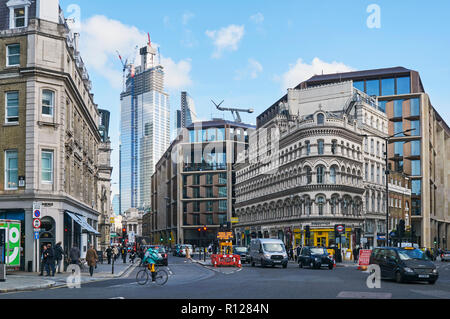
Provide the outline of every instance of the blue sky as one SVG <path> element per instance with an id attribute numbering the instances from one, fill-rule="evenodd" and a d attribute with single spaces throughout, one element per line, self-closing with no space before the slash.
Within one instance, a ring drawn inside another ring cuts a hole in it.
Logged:
<path id="1" fill-rule="evenodd" d="M 146 45 L 146 32 L 150 33 L 152 42 L 160 47 L 163 64 L 166 68 L 167 90 L 171 97 L 172 120 L 180 103 L 180 92 L 185 89 L 194 98 L 198 115 L 204 119 L 219 115 L 209 99 L 224 100 L 227 107 L 255 108 L 255 115 L 243 114 L 243 121 L 256 123 L 256 116 L 285 94 L 286 88 L 297 84 L 315 73 L 332 72 L 402 66 L 418 71 L 434 106 L 450 125 L 450 1 L 445 0 L 432 2 L 405 0 L 390 1 L 372 0 L 334 1 L 266 1 L 258 0 L 234 1 L 178 1 L 130 0 L 126 1 L 88 0 L 61 0 L 60 4 L 66 17 L 75 16 L 81 23 L 81 54 L 87 65 L 92 80 L 96 103 L 102 108 L 112 111 L 110 134 L 113 146 L 112 163 L 114 167 L 113 182 L 118 183 L 118 156 L 120 113 L 121 65 L 115 53 L 116 48 L 124 56 L 133 56 L 134 45 Z M 366 12 L 371 4 L 379 5 L 380 13 L 380 28 L 368 28 L 367 20 L 375 11 Z M 71 4 L 77 5 L 81 11 L 73 10 Z M 114 184 L 113 191 L 118 193 L 118 184 Z M 225 114 L 226 119 L 231 119 L 231 115 Z"/>

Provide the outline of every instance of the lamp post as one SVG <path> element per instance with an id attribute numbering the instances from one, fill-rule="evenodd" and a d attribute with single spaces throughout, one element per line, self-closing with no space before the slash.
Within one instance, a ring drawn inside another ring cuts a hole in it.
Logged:
<path id="1" fill-rule="evenodd" d="M 385 182 L 386 186 L 386 219 L 385 232 L 386 240 L 385 238 L 386 246 L 389 246 L 389 180 L 388 175 L 389 177 L 390 172 L 388 168 L 389 161 L 388 158 L 388 145 L 390 140 L 398 135 L 408 133 L 415 130 L 416 129 L 409 129 L 404 131 L 396 133 L 390 136 L 384 137 L 377 135 L 371 135 L 365 134 L 359 135 L 366 138 L 371 137 L 375 137 L 383 139 L 385 142 L 385 160 L 386 172 L 385 170 L 386 178 Z"/>

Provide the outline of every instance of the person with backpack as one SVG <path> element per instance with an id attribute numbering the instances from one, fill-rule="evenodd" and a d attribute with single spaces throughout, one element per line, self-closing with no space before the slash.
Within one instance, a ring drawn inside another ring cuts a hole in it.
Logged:
<path id="1" fill-rule="evenodd" d="M 58 274 L 61 274 L 61 266 L 63 258 L 63 257 L 65 254 L 61 246 L 62 242 L 58 242 L 55 247 L 54 249 L 56 265 L 56 269 Z"/>

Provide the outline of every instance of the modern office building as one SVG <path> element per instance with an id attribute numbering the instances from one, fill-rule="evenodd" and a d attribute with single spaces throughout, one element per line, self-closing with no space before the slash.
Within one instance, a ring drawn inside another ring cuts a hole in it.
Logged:
<path id="1" fill-rule="evenodd" d="M 226 226 L 233 216 L 236 196 L 235 189 L 235 174 L 233 166 L 239 153 L 246 150 L 248 146 L 248 136 L 255 126 L 216 119 L 215 120 L 193 123 L 181 132 L 157 164 L 155 172 L 152 178 L 152 209 L 150 227 L 150 235 L 154 242 L 158 243 L 162 242 L 167 244 L 182 243 L 204 246 L 208 245 L 216 239 L 216 233 L 220 226 Z M 207 231 L 199 231 L 202 227 L 207 227 Z"/>
<path id="2" fill-rule="evenodd" d="M 118 216 L 120 213 L 120 196 L 121 195 L 117 194 L 113 196 L 112 205 L 114 216 Z"/>
<path id="3" fill-rule="evenodd" d="M 69 29 L 57 0 L 33 1 L 18 0 L 12 1 L 0 0 L 0 122 L 0 219 L 20 220 L 20 247 L 11 251 L 20 262 L 17 267 L 27 270 L 39 270 L 39 248 L 44 244 L 61 242 L 66 254 L 72 246 L 79 246 L 83 258 L 90 243 L 98 249 L 98 223 L 104 201 L 99 195 L 101 190 L 99 162 L 108 163 L 109 153 L 100 151 L 102 140 L 99 131 L 100 114 L 91 92 L 91 83 L 79 51 L 78 36 Z M 32 211 L 35 206 L 40 206 L 41 224 L 39 239 L 35 240 Z M 108 194 L 108 186 L 103 190 Z"/>
<path id="4" fill-rule="evenodd" d="M 181 108 L 177 113 L 177 129 L 185 128 L 191 125 L 192 123 L 197 121 L 197 116 L 195 108 L 195 104 L 193 99 L 187 92 L 183 91 L 182 93 L 181 91 Z"/>
<path id="5" fill-rule="evenodd" d="M 450 130 L 447 124 L 433 106 L 429 96 L 426 92 L 418 72 L 401 67 L 390 68 L 314 76 L 297 87 L 306 88 L 344 81 L 353 81 L 355 87 L 378 99 L 381 109 L 385 111 L 389 119 L 389 135 L 412 129 L 408 134 L 400 134 L 390 140 L 388 153 L 390 169 L 394 171 L 402 172 L 410 177 L 412 191 L 410 212 L 412 230 L 418 237 L 414 239 L 423 247 L 438 247 L 446 249 L 450 247 L 450 204 L 448 199 L 450 194 Z"/>
<path id="6" fill-rule="evenodd" d="M 161 158 L 170 143 L 170 113 L 169 96 L 164 91 L 164 69 L 156 60 L 157 50 L 149 45 L 140 49 L 141 59 L 141 65 L 136 68 L 135 72 L 128 75 L 126 82 L 126 89 L 121 95 L 120 163 L 120 209 L 122 214 L 130 208 L 146 209 L 150 206 L 151 180 L 156 162 Z"/>
<path id="7" fill-rule="evenodd" d="M 372 247 L 380 245 L 385 232 L 386 201 L 384 183 L 385 163 L 383 153 L 384 141 L 382 137 L 387 136 L 387 117 L 379 108 L 375 99 L 354 88 L 351 81 L 303 89 L 289 89 L 288 94 L 258 117 L 259 126 L 254 136 L 250 136 L 250 146 L 244 162 L 236 164 L 236 216 L 240 219 L 234 229 L 239 244 L 249 245 L 251 238 L 277 238 L 283 240 L 288 247 L 303 245 L 317 245 L 328 247 L 339 244 L 334 232 L 335 225 L 344 224 L 346 232 L 342 239 L 342 247 L 352 248 L 362 243 Z M 310 230 L 310 238 L 305 233 L 308 226 Z"/>

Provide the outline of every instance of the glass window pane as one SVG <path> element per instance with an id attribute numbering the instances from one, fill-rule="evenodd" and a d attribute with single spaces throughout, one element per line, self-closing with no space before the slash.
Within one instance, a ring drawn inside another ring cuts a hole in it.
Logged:
<path id="1" fill-rule="evenodd" d="M 404 131 L 403 126 L 403 122 L 394 122 L 394 134 L 396 134 L 395 136 L 398 137 L 404 136 L 405 135 L 400 132 L 403 132 Z M 401 133 L 402 134 L 397 134 L 399 133 Z"/>
<path id="2" fill-rule="evenodd" d="M 13 45 L 9 45 L 8 48 L 8 55 L 15 55 L 20 54 L 20 46 L 19 44 L 15 44 Z"/>
<path id="3" fill-rule="evenodd" d="M 364 88 L 364 81 L 355 81 L 357 82 L 353 82 L 353 84 L 354 88 L 355 88 L 363 92 L 365 91 Z"/>
<path id="4" fill-rule="evenodd" d="M 6 151 L 5 154 L 5 179 L 6 185 L 4 186 L 8 189 L 16 189 L 18 185 L 18 156 L 17 151 Z"/>
<path id="5" fill-rule="evenodd" d="M 390 78 L 388 79 L 382 79 L 381 82 L 381 88 L 382 92 L 381 94 L 382 96 L 391 95 L 395 95 L 395 82 L 394 78 Z"/>
<path id="6" fill-rule="evenodd" d="M 380 101 L 378 102 L 379 106 L 379 109 L 385 113 L 386 113 L 386 105 L 387 101 Z"/>
<path id="7" fill-rule="evenodd" d="M 415 98 L 410 100 L 410 116 L 420 116 L 420 100 L 419 98 Z"/>
<path id="8" fill-rule="evenodd" d="M 420 156 L 421 154 L 421 144 L 419 140 L 410 142 L 411 144 L 411 156 Z"/>
<path id="9" fill-rule="evenodd" d="M 421 195 L 421 180 L 412 180 L 412 193 L 413 197 L 415 195 L 417 196 Z"/>
<path id="10" fill-rule="evenodd" d="M 411 121 L 410 123 L 412 131 L 409 134 L 412 136 L 420 136 L 421 132 L 420 127 L 420 121 Z"/>
<path id="11" fill-rule="evenodd" d="M 411 175 L 414 176 L 420 176 L 421 174 L 421 161 L 419 160 L 412 160 L 411 163 Z"/>
<path id="12" fill-rule="evenodd" d="M 400 77 L 402 78 L 397 78 L 397 94 L 407 94 L 411 93 L 410 86 L 410 77 Z"/>
<path id="13" fill-rule="evenodd" d="M 380 92 L 380 81 L 378 80 L 368 80 L 367 82 L 366 80 L 367 91 L 366 93 L 371 96 L 379 96 Z"/>
<path id="14" fill-rule="evenodd" d="M 223 128 L 218 128 L 217 131 L 217 140 L 221 141 L 224 140 L 225 140 L 225 129 Z"/>
<path id="15" fill-rule="evenodd" d="M 399 156 L 403 156 L 403 148 L 404 142 L 395 142 L 394 145 L 394 154 Z"/>
<path id="16" fill-rule="evenodd" d="M 403 115 L 403 100 L 395 100 L 394 103 L 394 117 L 402 117 Z"/>

